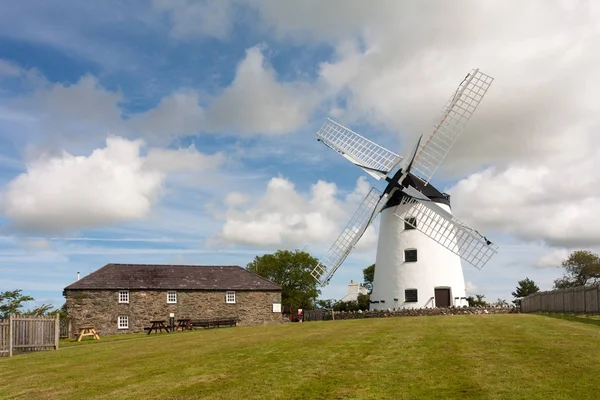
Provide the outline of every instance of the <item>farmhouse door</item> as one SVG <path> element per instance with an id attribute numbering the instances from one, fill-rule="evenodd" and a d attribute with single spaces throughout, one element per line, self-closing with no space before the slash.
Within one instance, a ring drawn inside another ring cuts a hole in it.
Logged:
<path id="1" fill-rule="evenodd" d="M 435 291 L 435 303 L 436 307 L 448 307 L 451 305 L 450 300 L 450 289 L 448 288 L 436 288 Z"/>

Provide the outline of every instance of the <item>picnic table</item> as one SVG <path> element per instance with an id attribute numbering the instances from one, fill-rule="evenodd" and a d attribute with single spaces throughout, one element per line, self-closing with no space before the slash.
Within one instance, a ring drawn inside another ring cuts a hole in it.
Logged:
<path id="1" fill-rule="evenodd" d="M 178 324 L 175 330 L 193 330 L 193 327 L 191 323 L 191 319 L 186 319 L 188 318 L 184 319 L 178 319 Z"/>
<path id="2" fill-rule="evenodd" d="M 144 328 L 148 330 L 148 335 L 154 330 L 156 334 L 160 331 L 164 330 L 168 333 L 170 332 L 169 328 L 165 325 L 165 321 L 163 320 L 152 320 L 154 321 L 150 321 L 152 325 L 148 328 Z"/>
<path id="3" fill-rule="evenodd" d="M 79 327 L 79 332 L 77 340 L 78 342 L 81 341 L 84 336 L 92 336 L 94 340 L 100 340 L 99 333 L 100 332 L 95 330 L 94 326 L 88 325 L 89 326 L 85 326 Z"/>

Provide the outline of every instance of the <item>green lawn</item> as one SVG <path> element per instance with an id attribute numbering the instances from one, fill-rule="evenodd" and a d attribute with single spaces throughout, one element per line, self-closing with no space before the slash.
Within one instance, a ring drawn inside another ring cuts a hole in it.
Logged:
<path id="1" fill-rule="evenodd" d="M 41 352 L 0 359 L 0 398 L 53 399 L 223 398 L 230 399 L 313 399 L 369 398 L 378 399 L 452 398 L 513 399 L 598 399 L 600 384 L 600 325 L 535 315 L 462 315 L 456 316 L 397 318 L 318 322 L 262 327 L 241 327 L 157 335 L 130 340 L 100 341 L 49 352 Z"/>

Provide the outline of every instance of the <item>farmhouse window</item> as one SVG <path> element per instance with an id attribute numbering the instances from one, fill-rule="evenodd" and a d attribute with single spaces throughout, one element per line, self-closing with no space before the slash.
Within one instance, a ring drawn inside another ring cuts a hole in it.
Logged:
<path id="1" fill-rule="evenodd" d="M 416 262 L 417 260 L 417 249 L 408 249 L 404 251 L 405 257 L 405 262 Z"/>
<path id="2" fill-rule="evenodd" d="M 230 291 L 226 292 L 226 303 L 229 304 L 235 304 L 236 302 L 235 292 L 233 291 Z"/>
<path id="3" fill-rule="evenodd" d="M 119 291 L 119 295 L 118 300 L 119 303 L 129 303 L 129 291 Z"/>
<path id="4" fill-rule="evenodd" d="M 417 225 L 417 219 L 414 217 L 407 217 L 404 224 L 404 230 L 411 230 L 416 229 Z"/>
<path id="5" fill-rule="evenodd" d="M 176 291 L 169 291 L 167 294 L 167 303 L 173 304 L 177 303 L 177 295 Z"/>
<path id="6" fill-rule="evenodd" d="M 118 329 L 128 329 L 128 316 L 119 316 L 118 319 Z"/>
<path id="7" fill-rule="evenodd" d="M 406 289 L 405 292 L 405 302 L 417 302 L 418 300 L 417 289 Z"/>

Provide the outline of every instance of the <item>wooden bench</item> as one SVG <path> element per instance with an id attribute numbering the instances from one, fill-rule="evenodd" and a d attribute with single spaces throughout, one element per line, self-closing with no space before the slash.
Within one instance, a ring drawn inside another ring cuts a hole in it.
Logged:
<path id="1" fill-rule="evenodd" d="M 196 328 L 210 328 L 231 327 L 235 327 L 237 324 L 237 318 L 233 317 L 225 317 L 221 318 L 206 318 L 195 320 L 190 320 L 190 325 Z"/>

